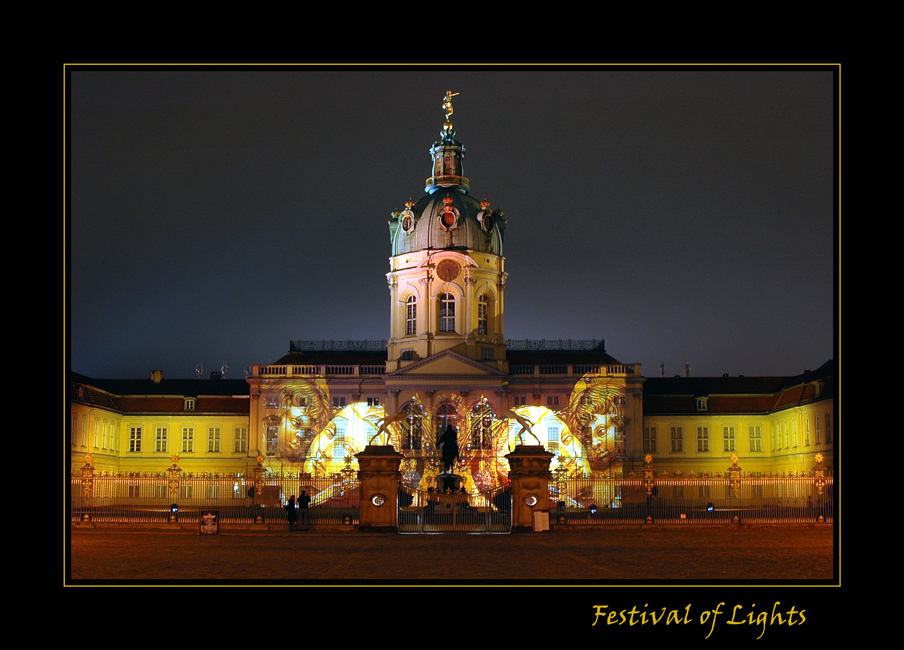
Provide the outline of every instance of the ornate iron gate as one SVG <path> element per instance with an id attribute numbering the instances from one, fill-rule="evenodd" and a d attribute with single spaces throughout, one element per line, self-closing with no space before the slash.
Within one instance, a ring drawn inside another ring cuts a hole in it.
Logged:
<path id="1" fill-rule="evenodd" d="M 433 533 L 456 532 L 481 533 L 511 533 L 512 512 L 511 489 L 506 487 L 474 495 L 460 492 L 454 493 L 442 493 L 438 491 L 422 491 L 401 487 L 399 494 L 398 528 L 400 533 Z"/>

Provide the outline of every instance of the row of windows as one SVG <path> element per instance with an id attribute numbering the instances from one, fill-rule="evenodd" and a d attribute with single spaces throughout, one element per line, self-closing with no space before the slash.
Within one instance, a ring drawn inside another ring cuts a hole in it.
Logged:
<path id="1" fill-rule="evenodd" d="M 153 436 L 153 452 L 170 452 L 170 432 L 168 427 L 154 427 Z M 179 442 L 179 452 L 196 452 L 196 436 L 194 427 L 182 427 Z M 239 426 L 233 428 L 232 447 L 232 452 L 246 452 L 248 448 L 248 428 L 244 426 Z M 206 452 L 221 452 L 222 435 L 220 427 L 208 427 L 206 434 Z M 144 439 L 143 427 L 135 426 L 129 428 L 128 451 L 133 452 L 141 452 Z M 201 450 L 200 446 L 197 450 Z"/>
<path id="2" fill-rule="evenodd" d="M 456 331 L 456 297 L 450 293 L 443 293 L 438 296 L 438 328 L 439 332 L 451 333 Z M 417 334 L 417 298 L 411 294 L 406 301 L 405 324 L 405 335 L 409 336 Z M 481 335 L 488 335 L 490 309 L 489 298 L 485 293 L 478 298 L 478 322 L 477 333 Z"/>
<path id="3" fill-rule="evenodd" d="M 801 445 L 798 435 L 797 421 L 779 422 L 772 429 L 772 449 L 777 450 L 794 448 Z M 814 425 L 813 433 L 811 437 L 810 418 L 804 418 L 804 432 L 802 445 L 806 446 L 822 444 L 822 431 L 820 427 L 820 417 L 816 415 L 813 419 Z M 712 440 L 709 426 L 696 426 L 696 452 L 710 452 L 715 448 L 711 445 L 718 443 Z M 685 435 L 683 426 L 670 426 L 669 431 L 669 451 L 675 453 L 683 453 L 685 449 Z M 721 433 L 721 447 L 724 452 L 738 452 L 737 442 L 738 434 L 735 426 L 723 426 Z M 747 429 L 748 451 L 759 452 L 763 451 L 762 427 L 758 425 L 749 425 Z M 645 452 L 654 453 L 658 452 L 657 443 L 657 426 L 644 427 L 643 440 L 643 448 Z M 831 443 L 831 413 L 826 413 L 823 418 L 826 443 Z"/>

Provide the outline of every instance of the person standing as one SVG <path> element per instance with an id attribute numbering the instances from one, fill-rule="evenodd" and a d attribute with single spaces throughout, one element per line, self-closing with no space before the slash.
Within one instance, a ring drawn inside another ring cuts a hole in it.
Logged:
<path id="1" fill-rule="evenodd" d="M 308 510 L 310 501 L 311 499 L 303 489 L 298 499 L 299 517 L 303 530 L 307 530 L 308 526 Z"/>
<path id="2" fill-rule="evenodd" d="M 289 530 L 292 531 L 297 529 L 297 516 L 295 504 L 295 497 L 293 494 L 285 507 L 287 514 L 287 518 L 289 526 Z"/>

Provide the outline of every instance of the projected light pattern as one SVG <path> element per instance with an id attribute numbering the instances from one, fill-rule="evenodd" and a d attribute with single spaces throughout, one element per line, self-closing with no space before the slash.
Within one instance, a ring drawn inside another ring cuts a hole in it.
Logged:
<path id="1" fill-rule="evenodd" d="M 347 405 L 333 405 L 326 379 L 317 377 L 272 380 L 261 385 L 266 452 L 264 467 L 273 472 L 295 471 L 323 477 L 340 472 L 352 458 L 370 444 L 391 445 L 405 457 L 402 463 L 403 481 L 410 487 L 427 488 L 436 485 L 436 477 L 442 470 L 441 455 L 437 445 L 438 436 L 451 424 L 457 434 L 460 461 L 455 468 L 468 492 L 475 493 L 506 484 L 509 468 L 505 455 L 519 444 L 541 444 L 554 455 L 551 470 L 563 469 L 570 476 L 618 472 L 624 451 L 624 389 L 599 375 L 585 375 L 575 386 L 564 409 L 558 411 L 539 406 L 523 406 L 498 414 L 485 396 L 469 402 L 457 394 L 438 401 L 430 412 L 416 395 L 395 413 L 387 416 L 383 407 L 357 402 Z"/>

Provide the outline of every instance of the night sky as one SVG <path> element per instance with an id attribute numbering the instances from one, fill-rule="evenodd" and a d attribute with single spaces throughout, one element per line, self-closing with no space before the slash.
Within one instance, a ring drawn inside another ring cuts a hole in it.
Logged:
<path id="1" fill-rule="evenodd" d="M 142 378 L 162 369 L 164 378 L 187 378 L 228 365 L 227 377 L 240 378 L 246 365 L 274 362 L 287 352 L 290 339 L 386 339 L 390 312 L 387 284 L 390 213 L 421 197 L 432 166 L 428 149 L 440 137 L 444 91 L 455 91 L 453 125 L 467 152 L 463 164 L 473 195 L 505 211 L 506 296 L 505 331 L 507 339 L 605 339 L 607 352 L 624 363 L 640 362 L 646 376 L 681 374 L 689 361 L 692 375 L 792 375 L 815 368 L 836 355 L 836 68 L 625 68 L 317 68 L 297 66 L 281 68 L 78 67 L 68 68 L 67 318 L 70 369 L 97 378 Z"/>

